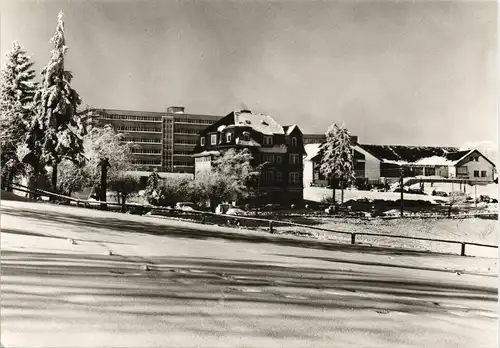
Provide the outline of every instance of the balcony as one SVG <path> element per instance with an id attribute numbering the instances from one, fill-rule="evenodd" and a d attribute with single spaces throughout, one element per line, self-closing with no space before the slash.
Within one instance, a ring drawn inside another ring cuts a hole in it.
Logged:
<path id="1" fill-rule="evenodd" d="M 132 152 L 131 154 L 134 156 L 161 156 L 161 152 L 154 153 L 146 152 Z"/>

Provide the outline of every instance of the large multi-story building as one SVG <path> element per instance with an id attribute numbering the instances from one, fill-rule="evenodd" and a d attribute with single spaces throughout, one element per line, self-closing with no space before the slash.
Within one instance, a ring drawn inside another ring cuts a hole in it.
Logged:
<path id="1" fill-rule="evenodd" d="M 91 114 L 92 124 L 103 125 L 109 124 L 118 132 L 124 134 L 124 141 L 130 142 L 134 145 L 132 149 L 133 157 L 132 161 L 136 171 L 151 171 L 156 170 L 160 172 L 194 173 L 193 150 L 198 140 L 200 131 L 222 118 L 222 116 L 190 114 L 184 112 L 184 107 L 174 107 L 168 107 L 167 112 L 153 112 L 106 109 L 93 109 Z"/>
<path id="2" fill-rule="evenodd" d="M 260 169 L 260 177 L 258 183 L 258 193 L 260 198 L 270 202 L 300 202 L 303 198 L 303 186 L 302 181 L 304 148 L 301 130 L 296 125 L 282 126 L 271 117 L 267 115 L 253 113 L 249 110 L 233 111 L 201 132 L 199 136 L 198 145 L 195 150 L 195 173 L 210 168 L 214 157 L 231 148 L 242 149 L 246 148 L 252 153 L 253 159 L 252 165 Z"/>

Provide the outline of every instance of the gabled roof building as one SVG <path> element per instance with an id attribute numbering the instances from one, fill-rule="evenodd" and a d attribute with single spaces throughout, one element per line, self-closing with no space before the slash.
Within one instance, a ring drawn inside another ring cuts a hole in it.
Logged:
<path id="1" fill-rule="evenodd" d="M 305 152 L 302 133 L 298 125 L 291 125 L 283 126 L 278 123 L 269 115 L 254 113 L 249 110 L 242 110 L 232 112 L 200 132 L 198 143 L 195 149 L 195 173 L 211 168 L 214 158 L 231 148 L 240 149 L 249 149 L 252 154 L 254 167 L 262 166 L 260 173 L 258 193 L 264 201 L 275 203 L 301 202 L 303 198 L 303 187 L 302 183 L 303 167 L 303 156 Z"/>
<path id="2" fill-rule="evenodd" d="M 376 145 L 355 143 L 352 147 L 354 166 L 357 178 L 371 184 L 396 181 L 400 177 L 402 168 L 404 177 L 417 177 L 421 176 L 446 178 L 447 179 L 462 179 L 475 184 L 486 184 L 494 181 L 496 172 L 496 165 L 476 149 L 462 150 L 452 147 L 385 145 Z M 306 185 L 313 184 L 325 185 L 326 181 L 319 171 L 319 165 L 321 158 L 320 144 L 307 144 L 306 149 L 305 166 L 307 173 L 304 174 Z"/>

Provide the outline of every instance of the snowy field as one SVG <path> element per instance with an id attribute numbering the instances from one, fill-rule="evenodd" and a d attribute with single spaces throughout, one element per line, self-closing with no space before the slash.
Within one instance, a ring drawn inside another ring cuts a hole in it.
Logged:
<path id="1" fill-rule="evenodd" d="M 235 230 L 226 228 L 44 204 L 2 201 L 1 236 L 2 262 L 1 333 L 3 345 L 7 347 L 330 347 L 494 347 L 497 343 L 497 259 L 463 257 L 413 252 L 394 249 L 343 245 L 303 238 L 278 236 L 256 231 Z"/>
<path id="2" fill-rule="evenodd" d="M 344 192 L 344 202 L 364 198 L 376 200 L 396 201 L 401 198 L 401 194 L 396 192 L 383 192 L 367 191 L 346 189 Z M 319 202 L 325 197 L 332 197 L 333 192 L 331 189 L 319 187 L 308 187 L 304 189 L 304 199 L 312 201 Z M 405 194 L 403 199 L 410 200 L 420 200 L 432 202 L 434 203 L 436 198 L 443 200 L 447 199 L 443 197 L 435 197 L 428 195 Z M 341 190 L 337 189 L 336 192 L 336 200 L 340 202 L 341 196 Z"/>
<path id="3" fill-rule="evenodd" d="M 392 235 L 446 240 L 494 245 L 498 245 L 498 220 L 476 218 L 458 219 L 434 219 L 430 218 L 422 219 L 374 219 L 370 220 L 353 218 L 317 218 L 320 223 L 313 226 L 338 231 L 358 233 L 385 234 Z M 447 253 L 460 254 L 460 244 L 450 244 L 446 243 L 372 236 L 360 236 L 355 239 L 359 243 L 368 244 L 376 246 L 382 246 Z M 312 233 L 317 238 L 327 239 L 346 243 L 350 243 L 350 235 L 345 235 L 297 227 L 292 230 Z M 498 257 L 498 249 L 473 246 L 466 246 L 466 252 L 468 256 L 489 257 Z M 290 227 L 277 227 L 280 232 L 293 232 Z"/>

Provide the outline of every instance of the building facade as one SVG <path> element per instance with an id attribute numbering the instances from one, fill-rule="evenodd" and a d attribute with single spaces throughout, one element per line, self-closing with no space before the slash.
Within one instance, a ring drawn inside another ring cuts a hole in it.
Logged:
<path id="1" fill-rule="evenodd" d="M 102 125 L 110 124 L 117 132 L 124 134 L 124 141 L 133 143 L 132 151 L 133 155 L 132 162 L 136 171 L 144 171 L 149 172 L 155 170 L 161 172 L 190 173 L 194 172 L 193 150 L 197 143 L 199 132 L 223 117 L 219 116 L 194 114 L 185 113 L 184 107 L 169 107 L 166 112 L 152 112 L 109 109 L 93 109 L 91 113 L 92 125 Z"/>
<path id="2" fill-rule="evenodd" d="M 392 145 L 370 145 L 357 143 L 352 146 L 353 159 L 356 178 L 364 184 L 380 184 L 391 183 L 399 181 L 402 170 L 404 177 L 432 177 L 446 179 L 462 179 L 473 185 L 488 184 L 494 182 L 496 173 L 495 164 L 476 149 L 462 150 L 451 147 L 408 146 Z M 320 144 L 310 144 L 306 146 L 307 155 L 304 159 L 305 163 L 304 171 L 304 186 L 325 186 L 329 183 L 321 174 L 319 170 L 321 159 Z"/>
<path id="3" fill-rule="evenodd" d="M 210 169 L 213 159 L 225 151 L 232 148 L 241 149 L 248 149 L 252 154 L 254 167 L 261 167 L 258 183 L 258 196 L 267 202 L 278 203 L 284 203 L 299 202 L 303 200 L 303 186 L 302 182 L 304 149 L 302 133 L 298 126 L 294 125 L 288 126 L 280 126 L 271 116 L 253 113 L 248 110 L 232 112 L 201 132 L 195 152 L 195 174 L 201 171 Z"/>

